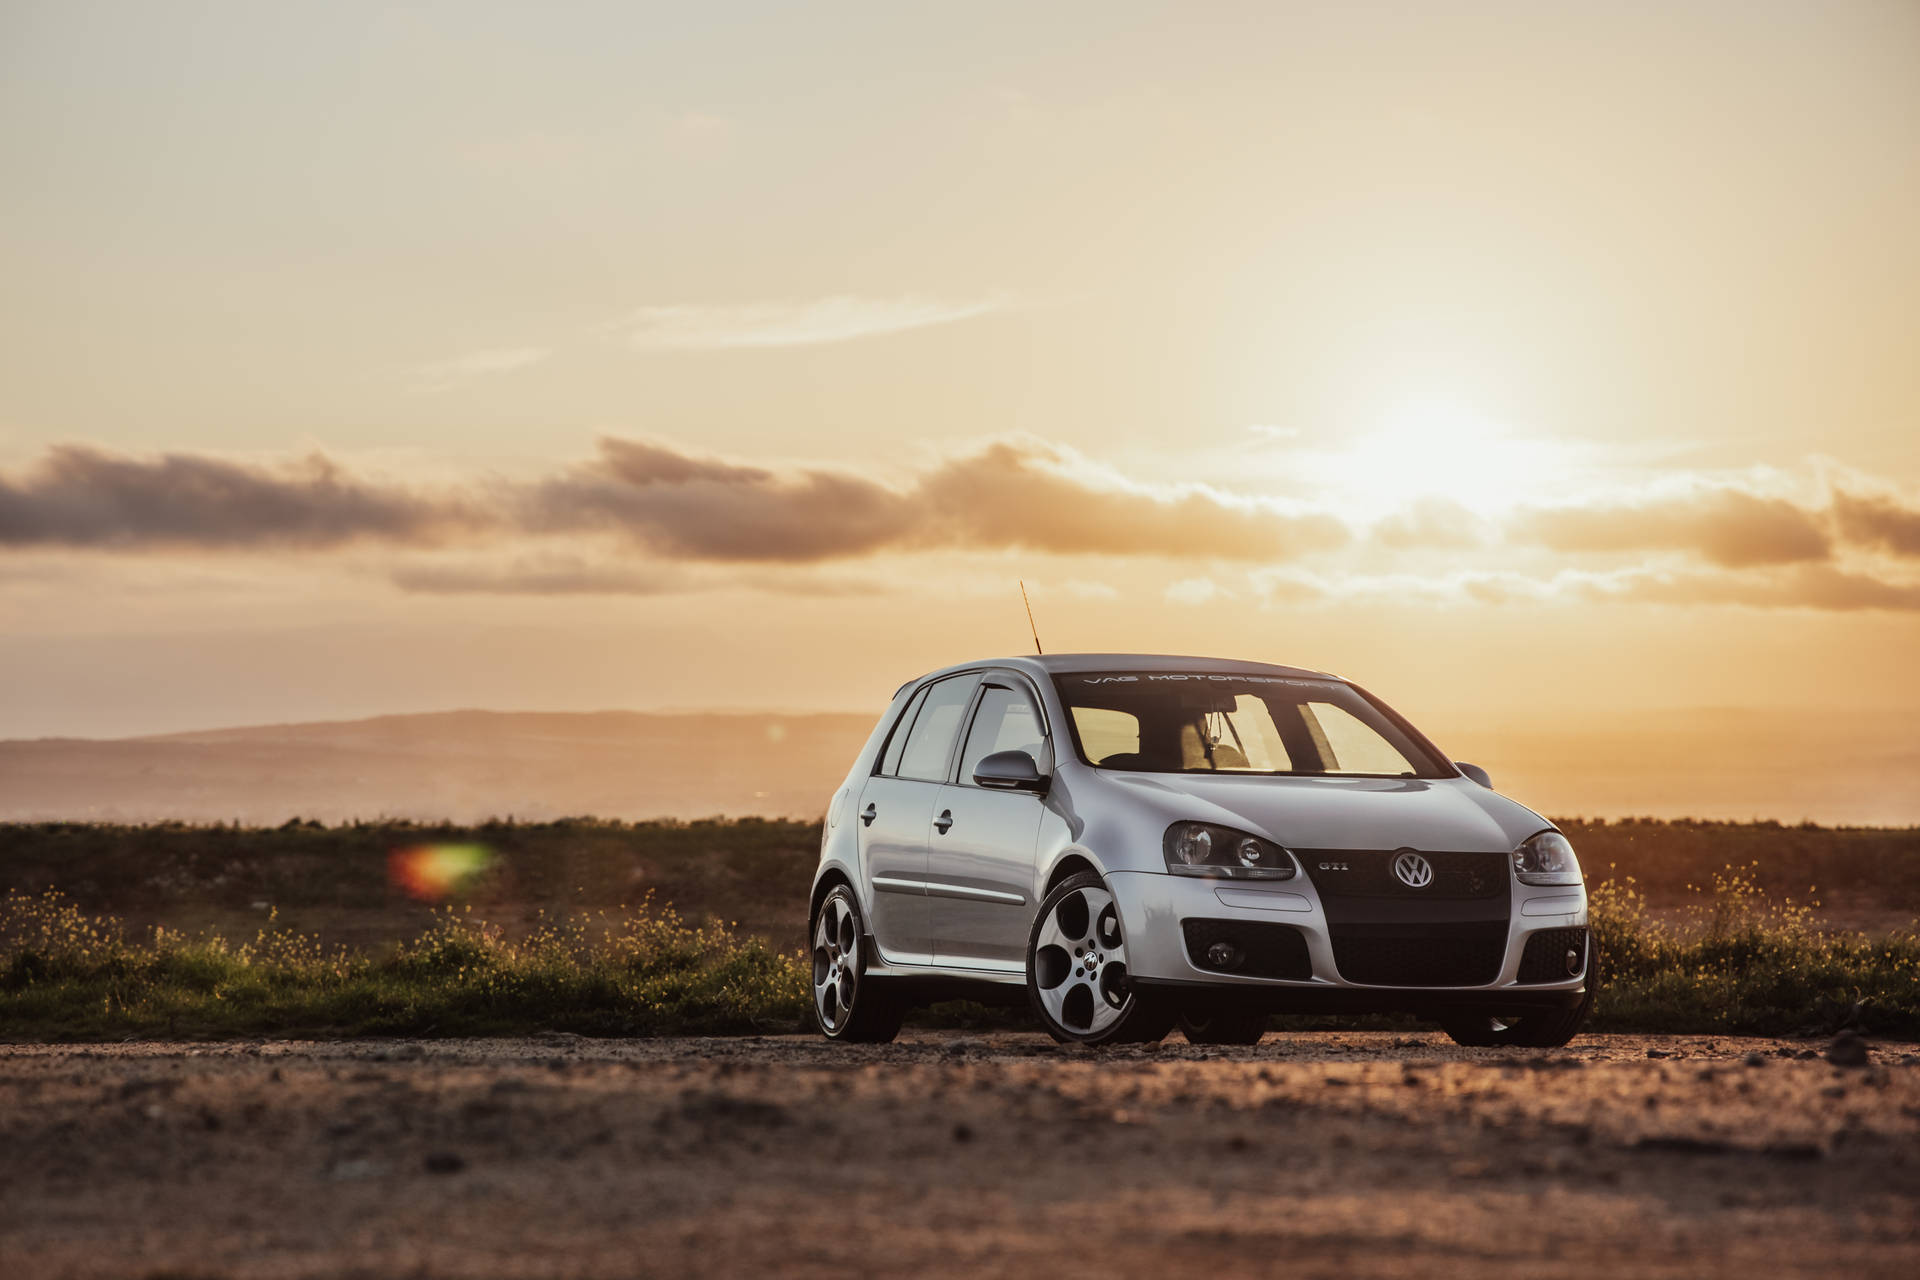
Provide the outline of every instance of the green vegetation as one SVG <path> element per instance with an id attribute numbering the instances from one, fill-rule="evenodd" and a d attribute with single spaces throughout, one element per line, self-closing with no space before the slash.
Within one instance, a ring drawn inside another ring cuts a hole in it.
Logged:
<path id="1" fill-rule="evenodd" d="M 581 914 L 560 925 L 540 925 L 517 941 L 450 911 L 421 935 L 381 956 L 321 947 L 308 937 L 269 928 L 239 946 L 213 934 L 189 938 L 158 927 L 136 943 L 114 919 L 86 915 L 55 890 L 33 898 L 12 892 L 0 901 L 0 1025 L 12 1036 L 59 1040 L 92 1040 L 127 1036 L 212 1037 L 243 1035 L 476 1035 L 555 1030 L 600 1035 L 792 1031 L 806 1013 L 807 981 L 798 959 L 721 928 L 687 928 L 672 910 L 641 909 L 616 919 Z"/>
<path id="2" fill-rule="evenodd" d="M 52 1039 L 271 1034 L 470 1034 L 556 1030 L 619 1035 L 793 1031 L 806 1026 L 805 903 L 820 838 L 819 824 L 763 820 L 630 823 L 581 820 L 468 827 L 385 822 L 267 828 L 66 824 L 0 826 L 0 1036 Z M 1606 979 L 1596 1030 L 1788 1034 L 1825 1032 L 1852 1021 L 1872 1034 L 1920 1038 L 1920 939 L 1911 931 L 1884 933 L 1920 912 L 1920 829 L 1858 829 L 1639 820 L 1564 823 L 1589 872 Z M 456 889 L 457 912 L 412 900 L 395 856 L 422 845 L 485 849 Z M 1810 904 L 1812 885 L 1871 902 L 1891 922 L 1871 936 L 1825 931 Z M 1005 1025 L 1007 1013 L 947 1009 L 943 1020 Z"/>
<path id="3" fill-rule="evenodd" d="M 173 823 L 134 825 L 80 823 L 0 824 L 0 891 L 62 889 L 87 911 L 116 915 L 131 924 L 252 936 L 268 903 L 286 928 L 370 950 L 415 937 L 432 922 L 432 908 L 409 898 L 390 871 L 394 852 L 418 845 L 482 846 L 492 854 L 485 872 L 460 887 L 455 901 L 516 936 L 540 913 L 557 920 L 577 911 L 616 911 L 652 891 L 656 901 L 672 902 L 688 921 L 734 923 L 785 951 L 804 945 L 806 899 L 822 836 L 819 823 L 764 819 L 630 822 L 577 818 L 541 823 L 494 822 L 469 826 L 386 821 L 325 825 L 297 820 L 275 828 Z M 1875 928 L 1906 926 L 1920 914 L 1920 828 L 1853 828 L 1642 819 L 1609 822 L 1561 820 L 1593 882 L 1631 879 L 1656 910 L 1684 903 L 1723 866 L 1758 864 L 1759 884 L 1774 896 L 1805 900 L 1814 884 L 1827 902 L 1849 904 Z"/>
<path id="4" fill-rule="evenodd" d="M 1754 884 L 1773 896 L 1805 898 L 1816 884 L 1823 895 L 1868 898 L 1882 908 L 1920 916 L 1920 827 L 1826 827 L 1810 823 L 1787 825 L 1775 821 L 1737 822 L 1635 818 L 1616 820 L 1556 819 L 1575 847 L 1591 880 L 1597 882 L 1610 876 L 1631 877 L 1641 892 L 1657 903 L 1690 898 L 1716 872 L 1730 866 L 1745 867 Z"/>
<path id="5" fill-rule="evenodd" d="M 774 819 L 628 822 L 575 818 L 539 823 L 492 822 L 470 826 L 386 820 L 329 826 L 296 820 L 268 829 L 234 825 L 61 823 L 0 824 L 0 888 L 35 893 L 56 886 L 89 911 L 113 914 L 132 923 L 250 936 L 261 920 L 260 902 L 272 905 L 284 926 L 358 947 L 376 948 L 415 937 L 431 923 L 433 908 L 409 898 L 391 871 L 394 854 L 414 846 L 483 846 L 491 855 L 486 872 L 460 887 L 456 901 L 515 936 L 538 915 L 560 919 L 578 911 L 616 911 L 652 892 L 656 901 L 673 903 L 688 921 L 733 923 L 785 950 L 803 945 L 808 891 L 819 854 L 820 824 Z"/>
<path id="6" fill-rule="evenodd" d="M 137 1036 L 512 1034 L 555 1029 L 597 1035 L 788 1032 L 807 1025 L 807 985 L 803 958 L 718 926 L 690 928 L 670 909 L 573 916 L 562 924 L 539 923 L 518 940 L 449 909 L 418 937 L 380 954 L 322 947 L 310 938 L 269 927 L 245 944 L 156 928 L 135 942 L 113 918 L 88 916 L 57 891 L 0 898 L 0 1026 L 18 1038 L 87 1040 Z M 1908 933 L 1876 941 L 1815 931 L 1808 908 L 1771 900 L 1756 887 L 1750 871 L 1727 870 L 1678 926 L 1649 919 L 1642 894 L 1629 882 L 1606 882 L 1595 890 L 1594 917 L 1607 969 L 1595 1030 L 1791 1035 L 1821 1033 L 1852 1024 L 1876 1034 L 1920 1039 L 1920 938 Z"/>
<path id="7" fill-rule="evenodd" d="M 1686 905 L 1685 918 L 1672 924 L 1651 918 L 1646 898 L 1632 879 L 1604 881 L 1592 890 L 1591 914 L 1604 963 L 1604 982 L 1594 1024 L 1595 1030 L 1792 1035 L 1821 1033 L 1849 1025 L 1880 1035 L 1920 1039 L 1920 936 L 1908 931 L 1877 939 L 1817 930 L 1812 907 L 1767 895 L 1752 865 L 1715 872 L 1711 888 Z"/>

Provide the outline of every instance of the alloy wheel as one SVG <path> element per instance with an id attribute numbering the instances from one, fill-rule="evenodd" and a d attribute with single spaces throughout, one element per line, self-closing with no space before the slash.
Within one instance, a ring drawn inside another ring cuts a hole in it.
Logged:
<path id="1" fill-rule="evenodd" d="M 1034 952 L 1034 985 L 1046 1013 L 1059 1026 L 1078 1036 L 1098 1037 L 1126 1014 L 1133 1000 L 1117 909 L 1108 890 L 1091 886 L 1072 890 L 1054 902 L 1036 936 Z"/>
<path id="2" fill-rule="evenodd" d="M 812 948 L 813 992 L 816 1007 L 823 1029 L 836 1034 L 844 1029 L 852 1015 L 861 973 L 859 951 L 860 933 L 856 919 L 843 891 L 834 891 L 822 904 L 815 923 Z"/>

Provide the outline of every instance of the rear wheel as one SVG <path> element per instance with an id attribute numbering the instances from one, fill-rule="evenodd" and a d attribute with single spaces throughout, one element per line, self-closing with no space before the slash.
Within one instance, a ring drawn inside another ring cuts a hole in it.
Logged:
<path id="1" fill-rule="evenodd" d="M 906 1010 L 905 1003 L 886 989 L 884 983 L 866 978 L 866 936 L 858 905 L 849 886 L 839 883 L 825 895 L 816 911 L 811 932 L 813 1007 L 818 1028 L 830 1039 L 860 1043 L 892 1042 L 900 1029 Z"/>
<path id="2" fill-rule="evenodd" d="M 1521 1047 L 1554 1048 L 1565 1046 L 1578 1033 L 1590 1015 L 1595 1004 L 1599 979 L 1599 958 L 1597 950 L 1589 938 L 1586 967 L 1585 993 L 1577 1005 L 1564 1009 L 1530 1012 L 1509 1017 L 1483 1014 L 1460 1014 L 1441 1017 L 1440 1022 L 1443 1030 L 1459 1045 L 1474 1047 Z"/>
<path id="3" fill-rule="evenodd" d="M 1264 1010 L 1197 1008 L 1181 1013 L 1178 1020 L 1179 1028 L 1190 1043 L 1197 1045 L 1253 1045 L 1260 1041 L 1266 1029 L 1268 1017 Z"/>
<path id="4" fill-rule="evenodd" d="M 1117 907 L 1111 893 L 1096 872 L 1080 872 L 1061 883 L 1043 901 L 1030 934 L 1027 969 L 1029 1001 L 1044 1027 L 1057 1041 L 1093 1044 L 1135 1043 L 1159 1040 L 1172 1028 L 1173 1019 L 1165 1005 L 1132 983 Z"/>

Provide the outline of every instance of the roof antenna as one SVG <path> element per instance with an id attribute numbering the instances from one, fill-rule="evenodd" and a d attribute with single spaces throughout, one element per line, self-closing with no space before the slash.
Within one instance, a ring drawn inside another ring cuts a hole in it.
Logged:
<path id="1" fill-rule="evenodd" d="M 1037 628 L 1034 623 L 1030 602 L 1022 579 L 1019 583 L 1023 601 L 1026 610 L 1035 645 L 1037 655 L 1044 655 L 1037 632 Z"/>

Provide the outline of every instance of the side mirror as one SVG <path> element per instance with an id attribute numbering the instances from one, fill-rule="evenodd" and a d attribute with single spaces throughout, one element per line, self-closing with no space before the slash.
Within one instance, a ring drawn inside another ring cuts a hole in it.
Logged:
<path id="1" fill-rule="evenodd" d="M 1455 767 L 1465 776 L 1482 786 L 1491 790 L 1492 786 L 1488 772 L 1479 766 L 1468 763 L 1455 761 Z"/>
<path id="2" fill-rule="evenodd" d="M 1048 789 L 1051 780 L 1045 775 L 1041 774 L 1033 757 L 1024 750 L 1009 750 L 990 754 L 981 759 L 975 767 L 972 780 L 978 785 L 988 788 L 1043 793 Z"/>

